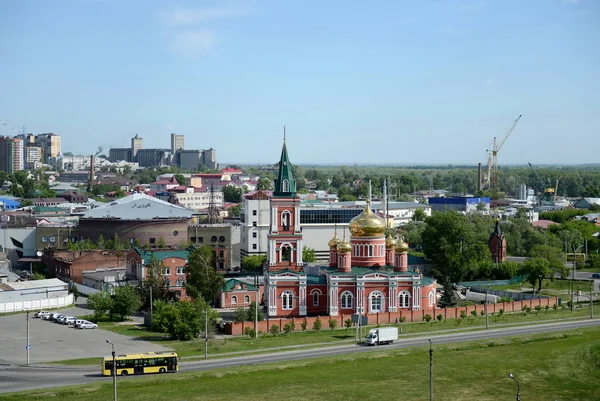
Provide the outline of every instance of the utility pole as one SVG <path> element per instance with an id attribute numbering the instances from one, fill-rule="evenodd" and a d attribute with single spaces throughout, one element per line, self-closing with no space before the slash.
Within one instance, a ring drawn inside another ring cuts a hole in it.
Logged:
<path id="1" fill-rule="evenodd" d="M 150 311 L 151 321 L 152 323 L 153 315 L 153 303 L 152 290 L 152 286 L 149 287 L 150 291 Z"/>
<path id="2" fill-rule="evenodd" d="M 114 344 L 106 340 L 106 343 L 110 344 L 112 348 L 112 367 L 113 387 L 113 401 L 117 401 L 117 390 L 116 375 L 117 371 L 116 366 L 116 354 L 114 348 Z"/>
<path id="3" fill-rule="evenodd" d="M 590 319 L 593 319 L 593 290 L 594 280 L 590 281 Z"/>
<path id="4" fill-rule="evenodd" d="M 27 311 L 26 314 L 26 340 L 27 344 L 26 345 L 27 365 L 28 367 L 30 364 L 30 350 L 29 331 L 29 311 Z"/>
<path id="5" fill-rule="evenodd" d="M 429 370 L 429 381 L 430 381 L 429 385 L 430 397 L 430 401 L 434 401 L 433 390 L 433 355 L 432 342 L 430 338 L 429 341 L 430 345 L 429 354 L 430 363 Z"/>
<path id="6" fill-rule="evenodd" d="M 485 324 L 486 330 L 489 329 L 488 320 L 488 293 L 489 287 L 486 287 L 485 296 L 485 302 L 484 306 L 485 310 Z"/>
<path id="7" fill-rule="evenodd" d="M 208 355 L 208 302 L 205 306 L 205 352 L 204 359 L 207 359 Z"/>

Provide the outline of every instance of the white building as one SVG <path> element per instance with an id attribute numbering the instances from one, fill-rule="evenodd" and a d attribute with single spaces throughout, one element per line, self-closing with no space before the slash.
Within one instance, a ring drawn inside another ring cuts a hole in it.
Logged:
<path id="1" fill-rule="evenodd" d="M 194 192 L 194 187 L 188 187 L 185 193 L 173 193 L 173 195 L 181 206 L 196 211 L 207 209 L 210 205 L 211 193 L 210 191 L 202 192 Z M 215 206 L 219 207 L 223 207 L 224 201 L 223 192 L 213 191 L 213 197 Z"/>

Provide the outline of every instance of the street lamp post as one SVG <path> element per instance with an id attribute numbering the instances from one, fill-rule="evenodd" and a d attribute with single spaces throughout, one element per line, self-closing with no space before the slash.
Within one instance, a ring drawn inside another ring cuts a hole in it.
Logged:
<path id="1" fill-rule="evenodd" d="M 575 246 L 573 245 L 574 252 L 573 253 L 572 275 L 571 288 L 571 312 L 573 312 L 574 308 L 574 285 L 576 273 L 576 264 L 577 256 L 576 258 L 577 251 L 583 247 L 583 245 L 575 249 Z"/>
<path id="2" fill-rule="evenodd" d="M 29 311 L 27 311 L 26 314 L 26 342 L 27 342 L 26 346 L 27 362 L 27 366 L 31 365 L 30 364 L 30 350 L 29 331 Z"/>
<path id="3" fill-rule="evenodd" d="M 517 385 L 517 388 L 516 401 L 520 401 L 521 400 L 520 393 L 520 385 L 518 381 L 516 379 L 512 373 L 509 373 L 508 376 L 513 380 L 514 380 Z"/>
<path id="4" fill-rule="evenodd" d="M 205 352 L 204 359 L 207 359 L 208 357 L 208 302 L 205 306 Z"/>
<path id="5" fill-rule="evenodd" d="M 117 396 L 116 371 L 116 354 L 114 348 L 114 344 L 106 340 L 106 343 L 110 344 L 112 348 L 112 366 L 113 386 L 113 401 L 117 401 Z"/>
<path id="6" fill-rule="evenodd" d="M 429 351 L 430 363 L 429 373 L 430 385 L 430 401 L 433 401 L 433 354 L 432 343 L 431 339 L 429 339 L 430 347 Z"/>
<path id="7" fill-rule="evenodd" d="M 485 301 L 484 305 L 485 311 L 485 324 L 486 330 L 489 329 L 488 318 L 488 293 L 489 287 L 486 287 L 485 294 Z"/>

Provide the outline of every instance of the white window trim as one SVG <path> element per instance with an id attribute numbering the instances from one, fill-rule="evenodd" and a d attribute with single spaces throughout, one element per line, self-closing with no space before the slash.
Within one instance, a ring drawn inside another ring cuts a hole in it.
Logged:
<path id="1" fill-rule="evenodd" d="M 233 305 L 237 305 L 237 296 L 232 296 L 231 299 L 231 304 Z"/>
<path id="2" fill-rule="evenodd" d="M 351 291 L 343 291 L 340 297 L 340 303 L 341 309 L 352 309 L 353 304 L 354 300 L 354 297 Z M 344 302 L 345 297 L 347 302 L 348 301 L 350 302 L 348 303 L 344 303 Z"/>
<path id="3" fill-rule="evenodd" d="M 319 296 L 322 296 L 322 292 L 318 289 L 313 289 L 310 293 L 310 294 L 313 298 L 313 306 L 319 306 Z M 314 297 L 317 296 L 316 298 Z"/>
<path id="4" fill-rule="evenodd" d="M 410 308 L 411 298 L 410 292 L 403 290 L 398 295 L 398 307 L 401 308 Z M 406 300 L 406 304 L 402 301 Z"/>
<path id="5" fill-rule="evenodd" d="M 369 309 L 371 313 L 381 313 L 385 311 L 385 298 L 382 292 L 378 291 L 372 291 L 369 295 Z M 379 298 L 381 300 L 380 305 L 380 309 L 376 310 L 374 310 L 373 306 L 373 302 L 375 298 Z"/>
<path id="6" fill-rule="evenodd" d="M 281 296 L 282 304 L 282 310 L 293 310 L 293 306 L 294 294 L 292 291 L 287 290 L 283 292 L 282 292 Z M 289 298 L 289 305 L 286 305 L 286 298 Z"/>

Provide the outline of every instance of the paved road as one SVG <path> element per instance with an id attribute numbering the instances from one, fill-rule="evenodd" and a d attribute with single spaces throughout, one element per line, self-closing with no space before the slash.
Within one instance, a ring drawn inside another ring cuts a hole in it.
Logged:
<path id="1" fill-rule="evenodd" d="M 433 345 L 467 341 L 473 341 L 517 335 L 541 333 L 588 327 L 600 326 L 600 319 L 561 322 L 495 329 L 484 331 L 425 336 L 403 339 L 392 345 L 380 347 L 371 347 L 355 345 L 346 345 L 316 349 L 308 349 L 225 359 L 220 359 L 194 362 L 180 363 L 180 371 L 184 372 L 208 370 L 246 365 L 251 365 L 304 359 L 360 352 L 370 352 L 377 350 L 428 345 L 428 339 L 432 339 Z M 4 393 L 69 385 L 78 385 L 102 381 L 108 382 L 112 379 L 99 376 L 99 368 L 79 367 L 54 367 L 44 366 L 29 367 L 9 365 L 0 365 L 0 394 Z M 117 380 L 143 380 L 147 377 L 134 377 L 120 378 Z"/>

